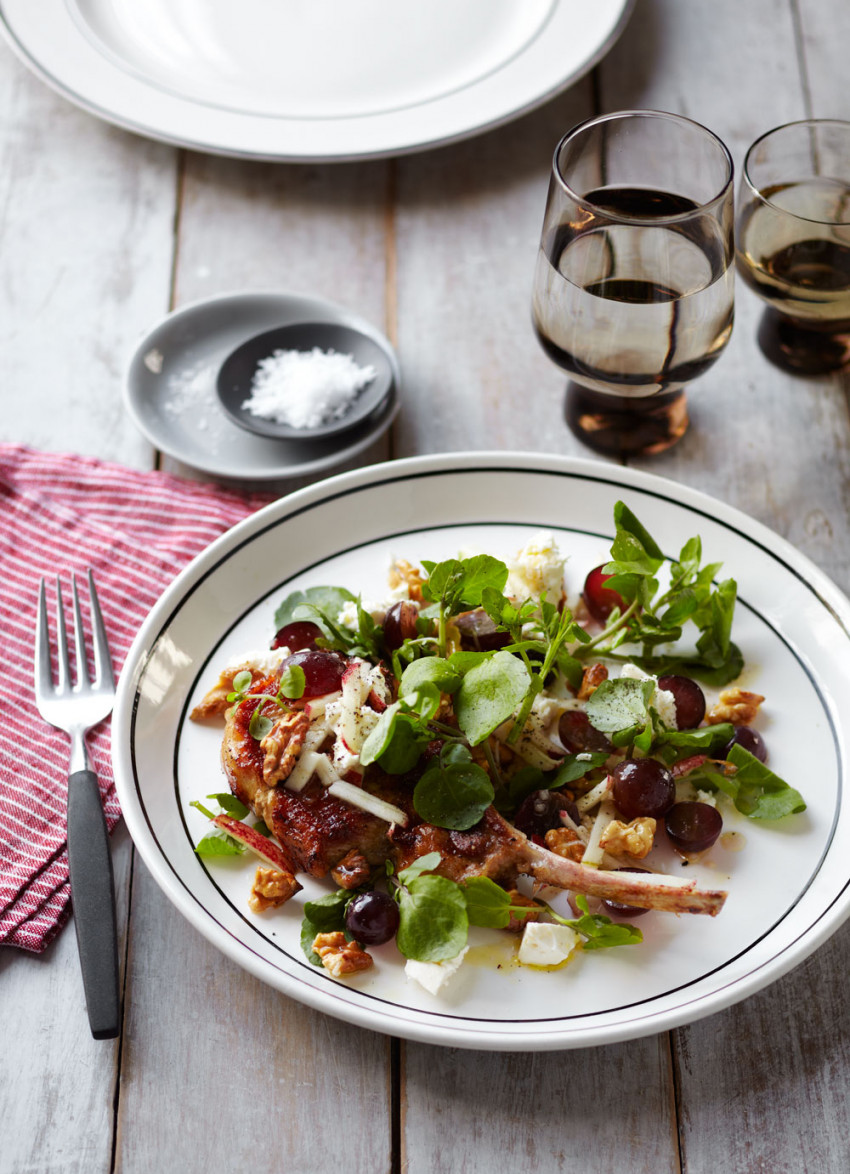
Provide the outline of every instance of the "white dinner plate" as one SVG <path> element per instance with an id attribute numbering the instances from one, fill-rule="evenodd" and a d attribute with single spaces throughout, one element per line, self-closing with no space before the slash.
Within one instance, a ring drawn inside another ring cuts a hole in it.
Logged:
<path id="1" fill-rule="evenodd" d="M 442 1045 L 510 1050 L 562 1049 L 631 1038 L 695 1020 L 753 993 L 795 966 L 828 937 L 848 915 L 850 811 L 843 795 L 850 692 L 850 603 L 814 565 L 758 522 L 694 490 L 646 474 L 590 461 L 524 454 L 496 453 L 435 456 L 389 463 L 331 479 L 275 502 L 216 541 L 166 591 L 138 635 L 122 674 L 112 727 L 117 790 L 131 834 L 158 883 L 187 919 L 223 952 L 258 977 L 310 1006 L 364 1027 Z M 567 590 L 576 594 L 588 570 L 605 560 L 613 533 L 612 510 L 618 498 L 630 506 L 669 556 L 676 556 L 689 536 L 702 535 L 704 561 L 719 561 L 740 586 L 734 633 L 747 661 L 743 684 L 767 697 L 758 720 L 775 771 L 804 793 L 808 810 L 771 826 L 724 810 L 726 830 L 737 831 L 738 852 L 718 845 L 688 873 L 729 890 L 726 906 L 717 918 L 650 913 L 641 919 L 642 945 L 579 953 L 560 971 L 538 971 L 513 964 L 513 936 L 499 931 L 474 930 L 470 955 L 444 997 L 435 998 L 404 977 L 403 961 L 392 943 L 375 950 L 375 968 L 344 982 L 307 963 L 298 944 L 301 902 L 334 887 L 312 879 L 283 909 L 256 916 L 246 904 L 254 864 L 202 861 L 192 847 L 210 825 L 188 802 L 225 787 L 218 760 L 221 728 L 190 723 L 186 716 L 232 654 L 269 646 L 276 606 L 292 589 L 338 583 L 375 600 L 383 597 L 390 556 L 439 559 L 473 547 L 508 556 L 540 527 L 554 532 L 567 561 Z"/>
<path id="2" fill-rule="evenodd" d="M 148 0 L 143 5 L 127 0 L 0 0 L 0 29 L 27 65 L 62 95 L 92 113 L 137 133 L 196 149 L 245 157 L 298 161 L 336 160 L 385 156 L 457 140 L 508 121 L 565 89 L 600 59 L 622 30 L 635 0 L 521 0 L 431 0 L 426 4 L 373 0 L 344 5 L 337 0 L 296 0 L 280 5 L 265 0 Z"/>
<path id="3" fill-rule="evenodd" d="M 155 448 L 190 466 L 220 478 L 261 482 L 323 472 L 361 453 L 389 428 L 400 407 L 400 373 L 397 358 L 388 340 L 368 320 L 325 298 L 286 292 L 241 292 L 218 295 L 181 306 L 154 325 L 135 347 L 124 378 L 124 403 L 134 422 Z M 344 433 L 320 440 L 282 439 L 257 435 L 238 426 L 222 406 L 216 388 L 217 373 L 228 355 L 248 340 L 278 327 L 305 322 L 329 322 L 348 326 L 374 339 L 385 353 L 392 371 L 393 389 L 379 413 Z"/>

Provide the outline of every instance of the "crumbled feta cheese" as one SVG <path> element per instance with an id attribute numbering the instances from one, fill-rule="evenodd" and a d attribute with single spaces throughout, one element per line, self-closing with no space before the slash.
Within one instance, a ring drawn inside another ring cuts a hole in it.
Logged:
<path id="1" fill-rule="evenodd" d="M 677 729 L 676 703 L 674 694 L 667 690 L 656 688 L 651 702 L 663 723 L 670 729 Z"/>
<path id="2" fill-rule="evenodd" d="M 696 801 L 700 802 L 713 807 L 717 807 L 717 798 L 715 794 L 711 792 L 702 791 L 698 789 L 696 791 Z"/>
<path id="3" fill-rule="evenodd" d="M 575 761 L 585 762 L 592 761 L 593 755 L 588 752 L 580 752 L 575 755 Z"/>
<path id="4" fill-rule="evenodd" d="M 352 631 L 357 631 L 359 627 L 357 602 L 354 600 L 347 600 L 343 605 L 336 618 L 337 625 Z"/>
<path id="5" fill-rule="evenodd" d="M 423 962 L 410 959 L 405 963 L 405 975 L 416 982 L 432 995 L 437 996 L 458 971 L 470 947 L 466 947 L 454 958 L 439 962 Z"/>
<path id="6" fill-rule="evenodd" d="M 410 598 L 410 589 L 409 584 L 403 580 L 394 587 L 388 588 L 386 604 L 408 601 Z M 384 612 L 389 608 L 383 608 Z"/>
<path id="7" fill-rule="evenodd" d="M 579 942 L 578 936 L 574 930 L 566 926 L 541 922 L 528 922 L 525 927 L 517 958 L 521 964 L 540 967 L 556 966 L 566 961 Z"/>
<path id="8" fill-rule="evenodd" d="M 509 574 L 506 590 L 506 594 L 520 598 L 537 597 L 545 591 L 547 601 L 557 604 L 563 595 L 565 559 L 560 554 L 553 533 L 541 531 L 534 534 L 512 559 L 508 560 Z"/>
<path id="9" fill-rule="evenodd" d="M 632 679 L 640 681 L 650 680 L 650 674 L 646 673 L 635 665 L 630 663 L 626 663 L 621 670 L 620 676 L 628 679 Z"/>
<path id="10" fill-rule="evenodd" d="M 255 650 L 229 658 L 225 671 L 237 668 L 250 670 L 267 676 L 271 675 L 277 670 L 284 659 L 291 655 L 289 648 L 284 646 L 273 650 Z"/>

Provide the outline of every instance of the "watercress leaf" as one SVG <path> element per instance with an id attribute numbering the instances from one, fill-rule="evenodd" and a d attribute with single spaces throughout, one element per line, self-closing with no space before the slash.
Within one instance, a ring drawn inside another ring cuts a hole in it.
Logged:
<path id="1" fill-rule="evenodd" d="M 228 792 L 226 793 L 213 793 L 206 796 L 206 797 L 217 801 L 222 810 L 237 819 L 243 820 L 249 813 L 250 809 L 233 795 Z"/>
<path id="2" fill-rule="evenodd" d="M 618 501 L 614 507 L 613 515 L 616 527 L 636 539 L 650 558 L 656 562 L 655 570 L 663 561 L 664 555 L 652 537 L 635 515 L 624 502 Z"/>
<path id="3" fill-rule="evenodd" d="M 507 781 L 506 793 L 502 796 L 497 797 L 496 806 L 500 811 L 513 812 L 526 797 L 536 791 L 554 785 L 551 781 L 552 776 L 550 772 L 545 773 L 538 768 L 530 766 L 525 766 L 510 776 Z"/>
<path id="4" fill-rule="evenodd" d="M 683 623 L 693 615 L 697 608 L 698 602 L 696 594 L 691 588 L 686 588 L 677 594 L 666 610 L 659 618 L 659 623 L 662 629 L 680 628 Z M 678 639 L 682 632 L 677 635 L 671 635 L 669 639 Z"/>
<path id="5" fill-rule="evenodd" d="M 511 899 L 506 891 L 488 877 L 473 877 L 462 883 L 461 888 L 466 901 L 468 919 L 471 925 L 487 928 L 504 928 L 509 924 L 511 913 Z"/>
<path id="6" fill-rule="evenodd" d="M 233 688 L 235 694 L 243 694 L 249 690 L 252 682 L 252 673 L 248 670 L 242 670 L 235 675 L 232 682 Z M 227 699 L 230 700 L 230 695 Z"/>
<path id="7" fill-rule="evenodd" d="M 456 694 L 454 708 L 458 724 L 472 745 L 478 745 L 514 713 L 524 700 L 530 684 L 529 673 L 522 661 L 507 652 L 499 651 L 466 673 Z"/>
<path id="8" fill-rule="evenodd" d="M 447 662 L 451 669 L 461 678 L 468 672 L 489 660 L 494 656 L 495 652 L 479 651 L 459 651 L 452 653 Z"/>
<path id="9" fill-rule="evenodd" d="M 306 685 L 306 676 L 303 668 L 298 664 L 290 664 L 282 671 L 279 687 L 279 694 L 286 699 L 297 699 L 303 696 Z"/>
<path id="10" fill-rule="evenodd" d="M 413 692 L 426 682 L 435 685 L 440 692 L 452 694 L 460 686 L 461 674 L 449 661 L 437 656 L 427 656 L 414 661 L 406 667 L 401 677 L 399 691 L 403 695 Z"/>
<path id="11" fill-rule="evenodd" d="M 249 722 L 248 731 L 251 737 L 259 741 L 266 737 L 273 727 L 274 724 L 271 718 L 261 713 L 262 703 L 254 710 Z"/>
<path id="12" fill-rule="evenodd" d="M 399 714 L 393 725 L 391 738 L 377 760 L 383 770 L 392 775 L 402 775 L 413 769 L 420 757 L 423 748 L 431 738 L 419 723 L 405 714 Z"/>
<path id="13" fill-rule="evenodd" d="M 398 949 L 406 958 L 428 962 L 438 962 L 456 957 L 466 945 L 469 922 L 464 894 L 456 883 L 440 876 L 418 876 L 399 891 L 400 924 L 396 938 Z"/>
<path id="14" fill-rule="evenodd" d="M 360 752 L 360 761 L 363 766 L 367 766 L 373 762 L 386 751 L 392 740 L 395 726 L 401 707 L 400 702 L 396 701 L 387 707 L 380 716 L 377 722 L 366 738 Z"/>
<path id="15" fill-rule="evenodd" d="M 300 933 L 300 944 L 305 955 L 313 965 L 322 966 L 322 959 L 312 950 L 312 944 L 319 933 L 345 931 L 345 911 L 348 901 L 354 896 L 350 891 L 338 890 L 314 901 L 305 902 Z"/>
<path id="16" fill-rule="evenodd" d="M 481 606 L 483 591 L 488 588 L 497 592 L 502 592 L 507 582 L 509 572 L 505 562 L 486 554 L 481 554 L 462 560 L 463 579 L 461 584 L 460 593 L 461 602 L 470 607 Z"/>
<path id="17" fill-rule="evenodd" d="M 719 756 L 725 746 L 734 734 L 734 726 L 730 723 L 719 723 L 712 726 L 707 726 L 689 730 L 669 730 L 658 733 L 657 742 L 658 746 L 668 745 L 689 751 L 696 750 L 715 758 Z"/>
<path id="18" fill-rule="evenodd" d="M 742 746 L 736 745 L 730 749 L 728 760 L 737 768 L 734 774 L 725 778 L 724 790 L 731 794 L 736 807 L 745 814 L 754 819 L 776 820 L 805 810 L 806 805 L 800 793 L 775 774 L 764 764 Z"/>
<path id="19" fill-rule="evenodd" d="M 721 659 L 718 650 L 714 647 L 713 638 L 709 633 L 706 640 L 708 656 L 699 655 L 703 650 L 698 646 L 703 643 L 702 637 L 698 643 L 697 654 L 683 655 L 644 656 L 636 655 L 631 657 L 634 663 L 643 670 L 655 676 L 659 676 L 671 673 L 689 676 L 705 684 L 720 687 L 736 679 L 744 668 L 744 658 L 739 648 L 734 643 L 730 643 L 728 655 L 725 660 Z"/>
<path id="20" fill-rule="evenodd" d="M 648 705 L 656 686 L 653 680 L 642 681 L 624 677 L 603 681 L 588 700 L 586 711 L 591 726 L 609 735 L 631 730 L 637 726 L 643 729 L 649 717 Z"/>
<path id="21" fill-rule="evenodd" d="M 399 881 L 404 885 L 408 885 L 412 880 L 426 872 L 431 872 L 439 866 L 442 858 L 439 852 L 435 851 L 423 855 L 415 859 L 412 864 L 398 874 Z"/>
<path id="22" fill-rule="evenodd" d="M 653 741 L 654 733 L 653 721 L 649 721 L 640 732 L 633 736 L 632 743 L 635 749 L 639 751 L 644 755 L 648 755 Z M 615 742 L 615 744 L 625 744 L 620 742 Z M 618 734 L 613 737 L 617 738 Z"/>
<path id="23" fill-rule="evenodd" d="M 624 923 L 613 923 L 610 918 L 603 915 L 589 913 L 589 907 L 586 900 L 582 895 L 575 898 L 577 907 L 582 910 L 582 916 L 569 924 L 586 939 L 583 944 L 584 950 L 611 948 L 622 945 L 639 944 L 643 939 L 642 932 L 632 925 Z"/>
<path id="24" fill-rule="evenodd" d="M 735 580 L 728 579 L 718 585 L 711 597 L 711 629 L 717 646 L 723 659 L 727 658 L 730 648 L 732 623 L 737 594 L 737 585 Z"/>
<path id="25" fill-rule="evenodd" d="M 228 834 L 220 830 L 215 830 L 206 834 L 195 847 L 195 852 L 202 857 L 213 857 L 238 856 L 246 852 L 246 846 Z"/>
<path id="26" fill-rule="evenodd" d="M 328 586 L 309 587 L 306 591 L 296 591 L 287 596 L 275 612 L 274 623 L 277 631 L 295 620 L 295 610 L 304 603 L 314 604 L 318 609 L 336 617 L 346 602 L 355 600 L 355 596 L 345 588 Z"/>
<path id="27" fill-rule="evenodd" d="M 447 596 L 454 594 L 457 585 L 463 572 L 462 562 L 457 559 L 448 559 L 436 564 L 426 564 L 423 560 L 423 565 L 429 573 L 428 578 L 422 585 L 422 591 L 424 598 L 430 602 L 445 601 Z"/>
<path id="28" fill-rule="evenodd" d="M 606 763 L 608 756 L 607 751 L 597 751 L 568 756 L 557 770 L 548 786 L 557 789 L 584 777 L 593 770 L 602 767 Z"/>
<path id="29" fill-rule="evenodd" d="M 479 822 L 484 812 L 493 801 L 494 790 L 487 772 L 473 763 L 444 765 L 438 762 L 426 770 L 416 785 L 413 795 L 414 808 L 423 820 L 436 826 L 457 830 L 467 830 Z"/>
<path id="30" fill-rule="evenodd" d="M 271 838 L 273 833 L 271 831 L 263 820 L 259 819 L 253 826 L 255 831 L 259 834 L 267 838 Z"/>
<path id="31" fill-rule="evenodd" d="M 441 703 L 441 695 L 439 690 L 431 681 L 422 683 L 409 693 L 404 693 L 400 698 L 403 707 L 412 711 L 416 714 L 425 722 L 431 721 L 436 715 Z"/>

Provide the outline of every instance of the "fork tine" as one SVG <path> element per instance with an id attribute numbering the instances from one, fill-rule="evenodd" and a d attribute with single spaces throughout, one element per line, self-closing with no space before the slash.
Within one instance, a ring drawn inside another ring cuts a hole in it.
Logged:
<path id="1" fill-rule="evenodd" d="M 87 660 L 84 634 L 76 578 L 76 574 L 71 574 L 73 626 L 74 630 L 76 667 L 78 686 L 87 686 L 90 682 Z"/>
<path id="2" fill-rule="evenodd" d="M 58 670 L 57 693 L 63 693 L 70 687 L 70 671 L 67 635 L 64 611 L 64 604 L 59 576 L 56 580 L 57 604 L 57 632 Z"/>
<path id="3" fill-rule="evenodd" d="M 45 579 L 41 578 L 39 587 L 37 617 L 35 639 L 35 684 L 37 697 L 48 697 L 52 691 L 53 685 L 51 666 L 49 634 L 47 613 Z"/>
<path id="4" fill-rule="evenodd" d="M 107 684 L 110 689 L 114 688 L 113 668 L 103 619 L 97 595 L 92 570 L 88 569 L 88 579 L 92 624 L 94 659 L 97 685 Z"/>

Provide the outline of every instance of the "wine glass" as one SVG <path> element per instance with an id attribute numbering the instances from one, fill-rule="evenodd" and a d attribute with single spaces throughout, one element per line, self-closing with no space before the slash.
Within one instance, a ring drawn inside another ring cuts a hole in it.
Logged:
<path id="1" fill-rule="evenodd" d="M 757 335 L 762 352 L 779 367 L 792 372 L 815 374 L 841 369 L 850 364 L 850 123 L 836 120 L 806 120 L 775 128 L 754 142 L 746 155 L 739 193 L 737 261 L 741 277 L 767 304 Z"/>
<path id="2" fill-rule="evenodd" d="M 672 446 L 689 427 L 685 386 L 714 363 L 728 342 L 733 326 L 733 164 L 727 148 L 711 131 L 688 119 L 664 112 L 635 110 L 608 114 L 581 124 L 565 134 L 555 151 L 533 290 L 533 322 L 544 351 L 571 376 L 566 399 L 566 419 L 572 431 L 592 449 L 611 454 L 655 454 Z"/>

